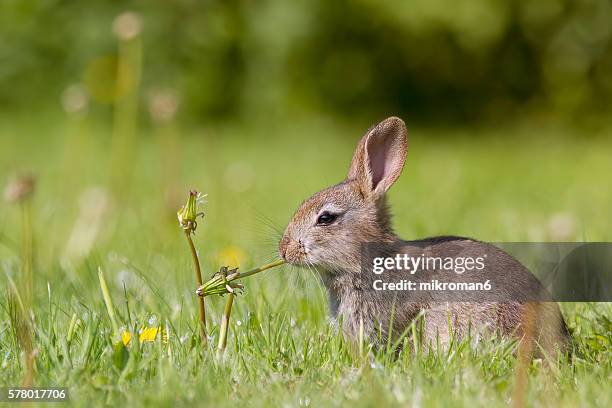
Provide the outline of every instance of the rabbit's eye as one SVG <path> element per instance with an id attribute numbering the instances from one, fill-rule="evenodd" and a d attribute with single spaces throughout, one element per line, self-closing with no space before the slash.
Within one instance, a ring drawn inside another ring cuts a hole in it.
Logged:
<path id="1" fill-rule="evenodd" d="M 326 211 L 322 213 L 318 217 L 317 221 L 317 225 L 329 225 L 335 221 L 337 217 L 337 215 Z"/>

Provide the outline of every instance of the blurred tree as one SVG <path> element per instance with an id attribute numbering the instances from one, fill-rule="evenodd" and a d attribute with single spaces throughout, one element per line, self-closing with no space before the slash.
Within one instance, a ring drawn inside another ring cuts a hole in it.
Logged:
<path id="1" fill-rule="evenodd" d="M 5 0 L 0 3 L 0 105 L 5 109 L 57 102 L 62 90 L 69 84 L 87 79 L 95 63 L 113 61 L 116 45 L 111 32 L 112 19 L 129 8 L 142 13 L 144 24 L 144 88 L 171 87 L 180 92 L 186 117 L 220 119 L 252 112 L 278 112 L 291 107 L 324 111 L 332 115 L 352 117 L 356 115 L 381 116 L 390 112 L 423 119 L 472 121 L 487 117 L 505 117 L 530 109 L 577 117 L 590 113 L 604 113 L 610 108 L 612 85 L 612 3 L 608 0 L 432 0 L 294 0 L 264 0 L 252 3 L 246 0 L 104 1 L 73 2 L 66 0 Z M 109 70 L 102 70 L 107 82 Z"/>

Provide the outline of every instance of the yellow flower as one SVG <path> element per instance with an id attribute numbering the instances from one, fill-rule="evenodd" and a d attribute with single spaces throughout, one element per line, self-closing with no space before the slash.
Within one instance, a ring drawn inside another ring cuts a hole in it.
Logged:
<path id="1" fill-rule="evenodd" d="M 147 342 L 153 342 L 156 340 L 158 333 L 160 333 L 162 341 L 167 344 L 168 340 L 168 336 L 161 326 L 156 327 L 145 327 L 140 331 L 139 340 L 140 343 Z M 130 342 L 133 334 L 128 331 L 123 331 L 121 334 L 121 339 L 123 344 L 127 346 Z"/>
<path id="2" fill-rule="evenodd" d="M 131 338 L 131 333 L 127 331 L 123 331 L 121 334 L 121 339 L 123 343 L 123 344 L 127 346 L 130 342 Z"/>
<path id="3" fill-rule="evenodd" d="M 141 343 L 145 341 L 150 342 L 152 342 L 156 340 L 157 335 L 159 331 L 161 331 L 159 327 L 147 327 L 149 328 L 144 328 L 141 332 L 139 336 L 139 340 Z"/>

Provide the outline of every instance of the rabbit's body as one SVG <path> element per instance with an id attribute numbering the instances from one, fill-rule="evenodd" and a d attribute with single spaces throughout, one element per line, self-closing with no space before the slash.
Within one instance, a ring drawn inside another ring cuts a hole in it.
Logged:
<path id="1" fill-rule="evenodd" d="M 320 191 L 303 203 L 288 226 L 279 246 L 281 256 L 292 264 L 313 266 L 319 271 L 329 294 L 331 314 L 341 322 L 345 333 L 356 340 L 362 332 L 372 342 L 387 341 L 391 324 L 392 337 L 402 334 L 420 313 L 424 314 L 424 345 L 445 344 L 453 336 L 461 338 L 467 333 L 482 333 L 487 332 L 519 337 L 524 334 L 524 322 L 534 318 L 538 332 L 533 334 L 546 345 L 564 346 L 567 339 L 567 330 L 557 304 L 543 301 L 537 308 L 527 307 L 529 301 L 544 300 L 542 287 L 530 271 L 509 255 L 492 245 L 461 237 L 439 237 L 416 241 L 403 241 L 392 231 L 385 193 L 401 173 L 407 150 L 406 128 L 399 118 L 389 118 L 367 132 L 358 145 L 346 180 L 339 184 Z M 414 257 L 424 256 L 433 257 L 478 257 L 487 254 L 486 269 L 457 274 L 435 268 L 413 273 L 399 268 L 388 269 L 383 276 L 373 273 L 371 260 L 375 257 L 388 257 L 399 254 Z M 446 282 L 464 282 L 467 275 L 473 283 L 493 279 L 495 287 L 493 292 L 480 298 L 477 292 L 467 300 L 448 291 L 377 290 L 374 280 L 384 279 L 387 283 L 408 280 L 434 280 L 438 278 Z"/>
<path id="2" fill-rule="evenodd" d="M 488 266 L 485 273 L 476 271 L 466 272 L 469 276 L 437 270 L 420 271 L 413 274 L 406 271 L 391 270 L 386 272 L 385 281 L 392 283 L 411 280 L 417 283 L 439 280 L 446 282 L 485 282 L 495 275 L 494 292 L 483 295 L 475 291 L 469 301 L 462 300 L 463 292 L 454 294 L 447 291 L 428 291 L 416 292 L 405 290 L 390 291 L 375 290 L 374 281 L 382 278 L 360 264 L 360 268 L 333 273 L 323 272 L 323 280 L 328 291 L 331 315 L 335 320 L 342 323 L 343 330 L 353 338 L 358 338 L 360 331 L 372 342 L 386 344 L 391 329 L 393 338 L 402 335 L 413 320 L 422 313 L 424 318 L 423 333 L 424 346 L 437 343 L 446 344 L 452 336 L 459 340 L 469 335 L 475 339 L 484 334 L 500 334 L 506 336 L 522 337 L 526 313 L 536 313 L 539 328 L 546 328 L 537 333 L 541 344 L 551 346 L 567 336 L 567 330 L 557 305 L 551 302 L 541 284 L 523 265 L 501 250 L 492 245 L 460 237 L 434 237 L 416 241 L 398 241 L 394 244 L 384 244 L 384 253 L 369 256 L 386 256 L 389 248 L 394 248 L 394 254 L 406 254 L 411 257 L 427 256 L 442 257 L 460 253 L 464 257 L 477 257 L 486 252 Z M 538 308 L 530 311 L 524 307 L 529 301 L 538 302 Z"/>

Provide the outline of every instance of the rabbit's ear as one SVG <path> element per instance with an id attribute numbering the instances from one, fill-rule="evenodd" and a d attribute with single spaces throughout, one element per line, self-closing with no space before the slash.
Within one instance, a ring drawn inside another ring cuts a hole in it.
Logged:
<path id="1" fill-rule="evenodd" d="M 390 117 L 369 130 L 360 141 L 354 154 L 349 171 L 348 179 L 353 179 L 358 181 L 361 190 L 364 195 L 378 197 L 383 195 L 400 176 L 405 160 L 407 152 L 407 132 L 405 124 L 402 120 L 396 117 Z"/>

